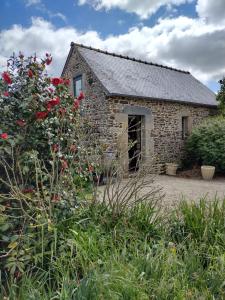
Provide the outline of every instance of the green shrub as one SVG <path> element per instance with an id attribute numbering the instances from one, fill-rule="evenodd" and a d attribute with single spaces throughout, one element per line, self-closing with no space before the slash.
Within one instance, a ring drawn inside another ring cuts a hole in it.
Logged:
<path id="1" fill-rule="evenodd" d="M 216 167 L 217 171 L 221 171 L 225 172 L 225 118 L 219 117 L 209 118 L 202 123 L 198 127 L 194 128 L 190 136 L 187 141 L 186 146 L 186 163 L 188 162 L 193 164 L 197 164 L 212 165 Z"/>

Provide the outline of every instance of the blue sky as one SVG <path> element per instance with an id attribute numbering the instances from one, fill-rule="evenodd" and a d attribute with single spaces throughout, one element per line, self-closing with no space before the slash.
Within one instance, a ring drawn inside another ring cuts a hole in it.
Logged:
<path id="1" fill-rule="evenodd" d="M 46 52 L 51 52 L 55 59 L 55 63 L 52 67 L 52 73 L 60 73 L 68 51 L 70 42 L 73 41 L 112 51 L 130 55 L 188 70 L 215 91 L 219 88 L 217 82 L 225 73 L 225 21 L 225 0 L 217 0 L 217 5 L 212 6 L 212 0 L 98 0 L 2 0 L 1 4 L 0 19 L 0 63 L 3 68 L 5 59 L 14 51 L 21 50 L 28 54 L 36 52 L 41 55 Z"/>

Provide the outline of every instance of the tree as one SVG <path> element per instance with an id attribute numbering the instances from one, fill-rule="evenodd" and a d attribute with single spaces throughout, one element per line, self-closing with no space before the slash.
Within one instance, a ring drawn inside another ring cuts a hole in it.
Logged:
<path id="1" fill-rule="evenodd" d="M 217 95 L 217 98 L 216 98 L 219 103 L 219 107 L 222 114 L 225 115 L 225 77 L 219 81 L 220 86 L 220 90 Z"/>

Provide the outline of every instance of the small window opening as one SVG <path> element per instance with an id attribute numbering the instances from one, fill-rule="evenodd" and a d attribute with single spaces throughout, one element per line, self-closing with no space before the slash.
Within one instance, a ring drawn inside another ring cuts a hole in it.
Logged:
<path id="1" fill-rule="evenodd" d="M 189 117 L 185 116 L 183 117 L 182 118 L 182 139 L 186 139 L 188 137 L 189 133 Z"/>
<path id="2" fill-rule="evenodd" d="M 78 97 L 83 88 L 82 85 L 82 75 L 78 75 L 80 76 L 76 76 L 73 80 L 74 86 L 74 96 L 77 97 Z"/>

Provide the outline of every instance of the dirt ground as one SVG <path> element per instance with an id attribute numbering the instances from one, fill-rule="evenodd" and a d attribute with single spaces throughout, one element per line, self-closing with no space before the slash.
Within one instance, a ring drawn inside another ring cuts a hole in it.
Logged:
<path id="1" fill-rule="evenodd" d="M 175 205 L 180 201 L 180 199 L 184 198 L 191 201 L 196 201 L 200 199 L 200 198 L 204 198 L 211 199 L 215 197 L 221 198 L 225 198 L 225 178 L 220 177 L 216 178 L 211 181 L 206 181 L 202 179 L 196 178 L 195 179 L 187 178 L 176 177 L 164 175 L 160 175 L 156 177 L 155 182 L 158 186 L 162 187 L 163 192 L 165 193 L 165 197 L 163 201 L 165 201 L 166 206 Z"/>

